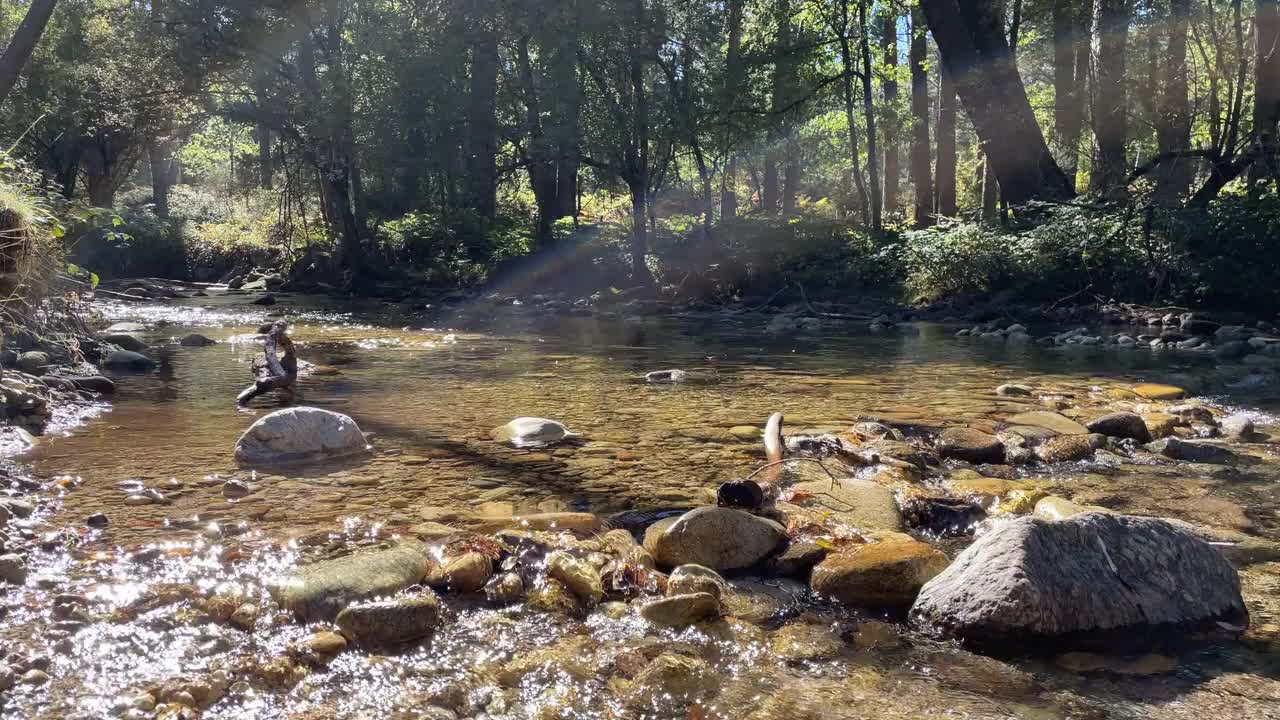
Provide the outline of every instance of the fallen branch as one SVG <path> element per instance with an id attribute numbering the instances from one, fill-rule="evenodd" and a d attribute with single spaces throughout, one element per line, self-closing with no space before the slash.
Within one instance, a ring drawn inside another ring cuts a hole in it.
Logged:
<path id="1" fill-rule="evenodd" d="M 1092 283 L 1091 283 L 1083 288 L 1060 299 L 1049 305 L 1045 312 L 1050 311 L 1056 308 L 1060 304 L 1066 302 L 1078 296 L 1092 288 Z"/>
<path id="2" fill-rule="evenodd" d="M 823 312 L 815 309 L 808 299 L 803 285 L 797 282 L 796 285 L 799 289 L 801 294 L 803 303 L 810 313 L 820 317 L 832 319 L 867 321 L 873 320 L 874 316 Z"/>

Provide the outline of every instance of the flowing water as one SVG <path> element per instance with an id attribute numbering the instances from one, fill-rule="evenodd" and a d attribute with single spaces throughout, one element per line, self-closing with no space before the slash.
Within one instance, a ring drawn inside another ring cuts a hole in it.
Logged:
<path id="1" fill-rule="evenodd" d="M 215 296 L 152 304 L 103 304 L 107 319 L 147 322 L 156 371 L 119 376 L 110 409 L 51 432 L 24 462 L 59 491 L 27 524 L 43 541 L 25 586 L 9 591 L 0 628 L 11 655 L 48 672 L 48 681 L 18 684 L 1 712 L 8 717 L 151 717 L 152 710 L 129 707 L 139 692 L 191 692 L 206 717 L 444 717 L 541 718 L 1125 718 L 1280 717 L 1280 562 L 1254 564 L 1241 572 L 1254 626 L 1241 640 L 1161 656 L 1112 658 L 1099 672 L 1070 672 L 1051 654 L 992 660 L 919 635 L 892 617 L 881 627 L 864 614 L 806 600 L 778 603 L 782 611 L 758 625 L 738 620 L 676 632 L 652 630 L 634 616 L 575 619 L 448 598 L 449 621 L 430 643 L 387 655 L 348 650 L 324 668 L 285 662 L 290 647 L 316 631 L 277 612 L 263 585 L 316 545 L 374 544 L 426 521 L 466 524 L 478 518 L 567 510 L 604 514 L 699 505 L 721 481 L 743 477 L 764 462 L 758 428 L 772 411 L 785 412 L 788 432 L 843 429 L 860 419 L 885 419 L 920 435 L 958 424 L 987 428 L 1040 402 L 995 397 L 993 387 L 1013 380 L 1049 389 L 1073 406 L 1116 404 L 1108 391 L 1141 382 L 1171 382 L 1202 393 L 1221 406 L 1250 410 L 1266 426 L 1277 401 L 1245 368 L 1222 368 L 1202 357 L 1109 348 L 1050 348 L 957 340 L 954 327 L 924 324 L 888 334 L 836 322 L 801 335 L 767 335 L 768 316 L 729 309 L 657 315 L 552 313 L 525 306 L 464 305 L 443 310 L 291 298 L 269 309 L 247 305 L 245 297 Z M 1077 502 L 1182 519 L 1280 542 L 1280 446 L 1258 443 L 1243 450 L 1252 461 L 1239 468 L 1079 464 L 1031 472 Z M 280 312 L 289 317 L 299 356 L 323 368 L 301 379 L 299 403 L 350 414 L 371 438 L 372 457 L 262 473 L 237 468 L 231 453 L 237 437 L 274 403 L 239 410 L 232 399 L 251 380 L 249 362 L 261 349 L 256 327 Z M 523 414 L 559 419 L 582 438 L 552 449 L 516 450 L 491 441 L 489 430 Z M 776 652 L 778 627 L 798 622 L 820 628 L 838 647 L 809 660 Z M 653 696 L 635 670 L 661 652 L 691 659 L 660 686 L 680 688 L 680 698 Z M 210 618 L 209 598 L 228 598 L 263 609 L 248 631 Z M 126 505 L 126 480 L 159 489 L 166 504 Z M 645 371 L 682 367 L 691 379 L 675 386 L 644 383 Z M 224 481 L 242 479 L 254 492 L 241 500 L 223 498 Z M 212 347 L 182 347 L 176 339 L 193 331 L 220 341 Z M 110 527 L 88 530 L 85 517 L 105 512 Z"/>

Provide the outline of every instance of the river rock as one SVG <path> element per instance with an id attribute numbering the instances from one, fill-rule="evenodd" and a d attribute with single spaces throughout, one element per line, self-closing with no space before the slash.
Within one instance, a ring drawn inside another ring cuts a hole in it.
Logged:
<path id="1" fill-rule="evenodd" d="M 993 435 L 969 428 L 949 428 L 942 431 L 938 437 L 937 448 L 940 455 L 944 458 L 950 458 L 978 464 L 985 463 L 1003 463 L 1005 458 L 1005 448 L 998 438 Z"/>
<path id="2" fill-rule="evenodd" d="M 491 436 L 495 441 L 507 443 L 516 447 L 543 447 L 576 436 L 561 423 L 550 419 L 533 417 L 519 417 L 491 431 Z"/>
<path id="3" fill-rule="evenodd" d="M 564 551 L 556 551 L 547 556 L 546 562 L 548 575 L 560 581 L 581 600 L 591 606 L 599 603 L 604 596 L 601 576 L 595 568 Z"/>
<path id="4" fill-rule="evenodd" d="M 1163 438 L 1172 435 L 1179 423 L 1179 419 L 1175 416 L 1167 413 L 1148 413 L 1141 416 L 1148 430 L 1149 436 L 1154 440 Z"/>
<path id="5" fill-rule="evenodd" d="M 23 557 L 17 554 L 8 554 L 0 555 L 0 580 L 11 584 L 20 585 L 25 583 L 28 572 L 26 563 Z"/>
<path id="6" fill-rule="evenodd" d="M 721 684 L 719 677 L 707 662 L 698 658 L 672 653 L 663 653 L 654 659 L 638 673 L 625 698 L 625 702 L 628 707 L 645 710 L 648 717 L 687 717 L 687 708 L 715 693 Z"/>
<path id="7" fill-rule="evenodd" d="M 634 538 L 630 532 L 624 529 L 612 529 L 600 536 L 603 543 L 622 561 L 636 567 L 651 569 L 655 567 L 653 558 Z"/>
<path id="8" fill-rule="evenodd" d="M 45 368 L 50 362 L 50 358 L 47 353 L 39 351 L 30 351 L 21 353 L 17 356 L 15 365 L 20 370 L 26 373 L 34 375 L 42 374 Z"/>
<path id="9" fill-rule="evenodd" d="M 924 586 L 910 613 L 915 622 L 954 637 L 978 643 L 1027 642 L 1028 638 L 1086 639 L 1098 631 L 1167 630 L 1174 626 L 1201 626 L 1220 620 L 1235 624 L 1247 620 L 1238 575 L 1222 555 L 1192 533 L 1156 519 L 1087 512 L 1055 523 L 1032 517 L 1021 518 L 996 526 L 959 555 L 952 565 Z"/>
<path id="10" fill-rule="evenodd" d="M 1032 387 L 1025 385 L 1009 383 L 1001 385 L 996 388 L 996 395 L 1003 397 L 1029 397 L 1034 391 Z"/>
<path id="11" fill-rule="evenodd" d="M 640 609 L 640 615 L 653 624 L 668 627 L 680 627 L 692 624 L 719 614 L 720 610 L 719 600 L 711 593 L 699 592 L 694 593 L 669 596 L 644 603 Z"/>
<path id="12" fill-rule="evenodd" d="M 137 352 L 126 350 L 117 350 L 110 353 L 103 362 L 104 366 L 115 369 L 132 370 L 147 370 L 157 365 L 155 361 Z"/>
<path id="13" fill-rule="evenodd" d="M 434 633 L 441 623 L 440 603 L 434 594 L 427 590 L 426 594 L 375 601 L 364 601 L 350 604 L 337 615 L 336 623 L 345 636 L 365 646 L 390 646 L 424 638 Z"/>
<path id="14" fill-rule="evenodd" d="M 1182 388 L 1176 386 L 1147 383 L 1133 386 L 1132 391 L 1140 397 L 1149 400 L 1173 400 L 1180 399 L 1186 396 L 1186 391 Z"/>
<path id="15" fill-rule="evenodd" d="M 343 414 L 311 407 L 293 407 L 276 411 L 260 418 L 249 427 L 236 443 L 235 452 L 236 461 L 247 464 L 285 464 L 317 461 L 365 453 L 368 447 L 363 434 L 353 419 Z"/>
<path id="16" fill-rule="evenodd" d="M 148 345 L 140 339 L 131 334 L 123 333 L 116 333 L 102 337 L 103 341 L 116 345 L 125 350 L 136 352 L 140 352 L 147 349 Z"/>
<path id="17" fill-rule="evenodd" d="M 672 567 L 690 563 L 702 565 L 719 571 L 744 568 L 754 565 L 769 556 L 785 539 L 785 529 L 776 522 L 735 509 L 710 506 L 695 509 L 676 518 L 659 521 L 646 530 L 643 544 L 659 566 Z"/>
<path id="18" fill-rule="evenodd" d="M 13 425 L 0 427 L 0 458 L 4 458 L 18 456 L 30 451 L 36 444 L 36 438 L 24 428 Z"/>
<path id="19" fill-rule="evenodd" d="M 487 555 L 472 551 L 463 553 L 449 560 L 427 577 L 426 581 L 429 585 L 455 592 L 467 593 L 481 591 L 493 574 L 493 562 Z"/>
<path id="20" fill-rule="evenodd" d="M 1220 431 L 1225 439 L 1238 442 L 1249 442 L 1255 439 L 1256 434 L 1253 421 L 1246 414 L 1238 413 L 1224 418 L 1220 424 Z"/>
<path id="21" fill-rule="evenodd" d="M 828 550 L 814 542 L 792 542 L 780 553 L 770 559 L 768 565 L 770 575 L 798 579 L 807 581 L 812 568 L 827 555 Z"/>
<path id="22" fill-rule="evenodd" d="M 976 525 L 987 517 L 986 511 L 978 504 L 967 499 L 925 496 L 913 496 L 905 500 L 902 509 L 905 524 L 911 529 L 939 537 L 954 537 L 972 535 Z"/>
<path id="23" fill-rule="evenodd" d="M 929 545 L 902 534 L 892 533 L 877 542 L 849 546 L 829 555 L 813 569 L 810 584 L 814 591 L 850 605 L 869 607 L 904 607 L 910 605 L 923 584 L 947 568 L 947 556 Z"/>
<path id="24" fill-rule="evenodd" d="M 115 390 L 115 383 L 107 377 L 101 376 L 65 376 L 65 380 L 72 383 L 77 389 L 104 394 L 113 394 Z"/>
<path id="25" fill-rule="evenodd" d="M 1185 422 L 1197 422 L 1210 425 L 1216 422 L 1212 411 L 1208 408 L 1199 405 L 1191 404 L 1182 404 L 1180 405 L 1172 406 L 1167 409 L 1168 414 L 1175 416 Z"/>
<path id="26" fill-rule="evenodd" d="M 1050 439 L 1035 448 L 1036 457 L 1046 463 L 1072 462 L 1090 459 L 1094 455 L 1096 448 L 1088 435 L 1061 435 Z"/>
<path id="27" fill-rule="evenodd" d="M 773 633 L 770 639 L 770 650 L 781 659 L 790 662 L 812 661 L 833 657 L 840 654 L 844 646 L 839 636 L 828 627 L 805 623 L 797 623 L 782 627 Z"/>
<path id="28" fill-rule="evenodd" d="M 702 593 L 711 594 L 719 600 L 726 594 L 726 584 L 723 578 L 713 570 L 700 565 L 692 564 L 685 564 L 674 569 L 669 576 L 666 595 L 676 595 Z"/>
<path id="29" fill-rule="evenodd" d="M 114 323 L 102 332 L 107 335 L 112 334 L 135 333 L 147 331 L 147 326 L 141 323 L 127 322 Z"/>
<path id="30" fill-rule="evenodd" d="M 1087 434 L 1089 432 L 1087 428 L 1079 423 L 1058 413 L 1047 411 L 1032 411 L 1018 414 L 1008 419 L 1009 424 L 1015 426 L 1029 426 L 1038 427 L 1050 430 L 1061 435 Z"/>
<path id="31" fill-rule="evenodd" d="M 278 603 L 304 621 L 331 620 L 344 608 L 353 602 L 395 593 L 422 580 L 433 566 L 427 546 L 414 542 L 403 542 L 391 548 L 359 553 L 298 568 L 271 588 L 271 593 Z"/>
<path id="32" fill-rule="evenodd" d="M 795 484 L 791 489 L 800 500 L 792 500 L 794 504 L 831 513 L 832 519 L 864 531 L 884 530 L 895 531 L 903 529 L 903 520 L 893 490 L 870 480 L 844 478 L 833 484 L 828 481 L 813 481 Z"/>
<path id="33" fill-rule="evenodd" d="M 1187 441 L 1172 436 L 1150 443 L 1145 446 L 1148 450 L 1158 453 L 1172 459 L 1197 463 L 1220 464 L 1230 463 L 1235 459 L 1235 455 L 1229 448 L 1202 442 Z"/>
<path id="34" fill-rule="evenodd" d="M 1034 516 L 1052 521 L 1062 520 L 1088 512 L 1099 512 L 1110 513 L 1110 510 L 1094 506 L 1084 506 L 1057 496 L 1047 496 L 1038 500 L 1034 509 Z"/>
<path id="35" fill-rule="evenodd" d="M 648 372 L 645 376 L 645 380 L 650 383 L 678 383 L 685 382 L 688 378 L 688 372 L 678 369 L 671 369 Z"/>
<path id="36" fill-rule="evenodd" d="M 180 345 L 186 347 L 203 347 L 216 345 L 217 341 L 211 339 L 205 336 L 196 333 L 192 333 L 185 336 L 180 339 Z"/>
<path id="37" fill-rule="evenodd" d="M 1117 412 L 1102 416 L 1090 422 L 1086 426 L 1089 432 L 1096 433 L 1111 437 L 1126 438 L 1134 439 L 1140 443 L 1150 442 L 1152 438 L 1148 428 L 1142 417 L 1132 412 Z"/>

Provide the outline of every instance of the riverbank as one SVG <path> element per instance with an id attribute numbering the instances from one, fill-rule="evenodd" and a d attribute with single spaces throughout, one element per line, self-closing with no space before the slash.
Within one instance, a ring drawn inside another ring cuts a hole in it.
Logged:
<path id="1" fill-rule="evenodd" d="M 0 632 L 14 643 L 6 659 L 14 680 L 6 710 L 23 717 L 348 716 L 647 717 L 802 717 L 931 717 L 961 710 L 977 717 L 1111 717 L 1119 706 L 1149 717 L 1194 717 L 1228 711 L 1263 716 L 1275 698 L 1277 534 L 1272 415 L 1248 405 L 1257 388 L 1231 399 L 1188 397 L 1141 382 L 1182 383 L 1187 395 L 1220 391 L 1226 380 L 1196 356 L 957 339 L 951 326 L 872 331 L 867 323 L 827 318 L 780 334 L 764 330 L 780 313 L 640 313 L 638 305 L 578 315 L 516 304 L 457 306 L 477 326 L 412 324 L 413 307 L 329 308 L 286 294 L 271 306 L 210 296 L 102 308 L 110 321 L 133 321 L 154 370 L 113 374 L 118 397 L 110 413 L 69 436 L 46 439 L 30 458 L 40 489 L 25 524 L 27 578 L 10 592 Z M 1038 515 L 1055 521 L 1087 506 L 1187 522 L 1238 567 L 1250 626 L 1187 648 L 1161 643 L 977 655 L 936 637 L 940 627 L 908 612 L 922 586 L 959 562 L 974 533 L 991 538 Z M 232 457 L 236 437 L 274 407 L 239 414 L 225 391 L 247 383 L 256 327 L 274 311 L 291 316 L 300 356 L 336 372 L 302 379 L 302 404 L 348 415 L 369 435 L 372 453 L 305 467 L 238 468 Z M 672 518 L 711 501 L 719 482 L 744 476 L 763 463 L 762 420 L 773 409 L 785 409 L 792 458 L 778 503 L 764 512 L 698 511 L 734 523 L 735 552 L 764 552 L 760 558 L 702 556 L 706 542 L 679 548 Z M 281 596 L 279 578 L 325 579 L 324 597 L 373 582 L 396 603 L 311 617 L 313 602 Z M 548 447 L 512 448 L 492 439 L 489 431 L 520 413 L 552 416 L 580 435 Z M 880 595 L 864 596 L 870 550 L 899 571 L 880 575 Z M 686 368 L 684 383 L 645 383 L 643 370 Z M 690 560 L 718 567 L 715 574 L 675 569 Z M 193 332 L 217 341 L 203 348 L 178 342 Z"/>

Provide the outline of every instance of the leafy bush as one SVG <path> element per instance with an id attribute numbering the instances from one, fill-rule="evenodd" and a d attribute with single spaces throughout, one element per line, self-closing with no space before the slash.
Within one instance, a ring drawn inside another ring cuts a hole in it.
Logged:
<path id="1" fill-rule="evenodd" d="M 483 281 L 491 268 L 511 257 L 527 253 L 531 243 L 527 228 L 509 218 L 501 217 L 491 222 L 470 211 L 459 211 L 446 216 L 423 212 L 409 213 L 384 223 L 379 227 L 386 249 L 401 262 L 421 271 L 426 281 L 434 285 L 473 285 Z"/>
<path id="2" fill-rule="evenodd" d="M 1277 251 L 1277 240 L 1280 236 L 1280 199 L 1272 192 L 1256 197 L 1224 195 L 1203 211 L 1184 211 L 1161 218 L 1160 224 L 1170 237 L 1170 244 L 1178 255 L 1177 272 L 1171 282 L 1171 293 L 1184 302 L 1242 309 L 1280 311 L 1280 288 L 1275 280 L 1280 274 L 1280 255 Z"/>

